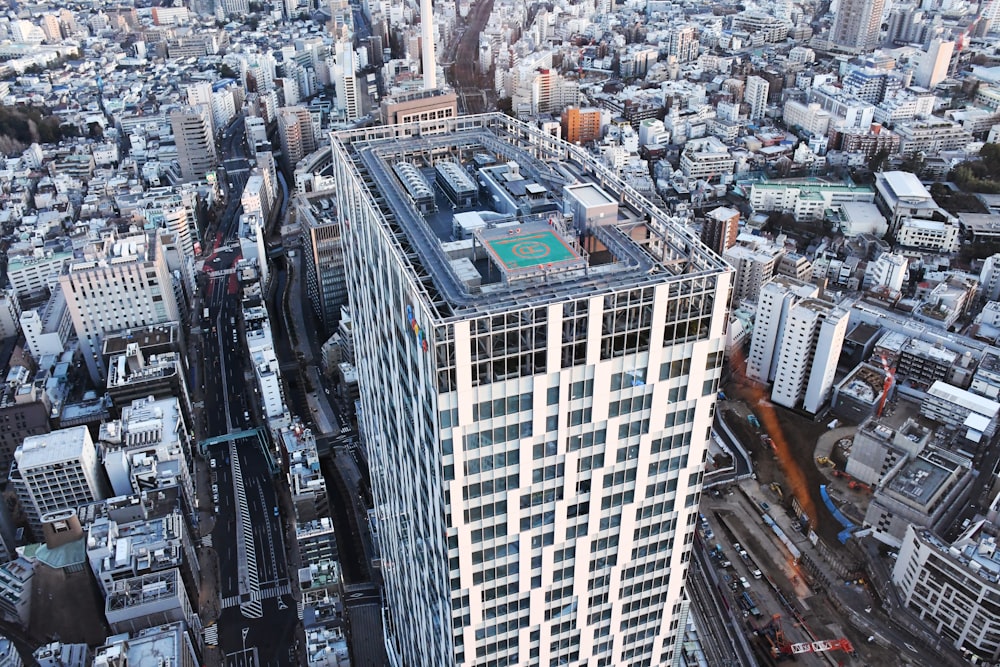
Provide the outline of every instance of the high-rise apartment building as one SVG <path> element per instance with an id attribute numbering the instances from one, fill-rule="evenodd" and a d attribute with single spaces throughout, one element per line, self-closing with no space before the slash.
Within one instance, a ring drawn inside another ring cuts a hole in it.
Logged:
<path id="1" fill-rule="evenodd" d="M 77 426 L 27 438 L 15 452 L 9 478 L 36 537 L 41 537 L 41 518 L 50 513 L 67 509 L 76 509 L 79 505 L 106 498 L 107 485 L 103 478 L 94 443 L 86 426 Z"/>
<path id="2" fill-rule="evenodd" d="M 789 309 L 801 300 L 815 297 L 818 293 L 818 287 L 789 277 L 778 275 L 764 285 L 760 293 L 746 373 L 749 378 L 760 383 L 770 383 L 774 378 L 781 342 L 785 334 Z"/>
<path id="3" fill-rule="evenodd" d="M 333 74 L 337 107 L 344 115 L 344 119 L 348 121 L 357 120 L 362 114 L 362 103 L 357 74 L 357 59 L 351 38 L 347 34 L 335 43 L 335 70 Z"/>
<path id="4" fill-rule="evenodd" d="M 740 211 L 727 207 L 719 207 L 707 213 L 702 224 L 701 241 L 720 255 L 735 245 L 739 230 Z"/>
<path id="5" fill-rule="evenodd" d="M 849 314 L 832 303 L 816 299 L 804 299 L 790 308 L 783 333 L 771 398 L 773 402 L 791 408 L 801 408 L 814 414 L 820 411 L 832 388 L 838 360 L 847 330 Z"/>
<path id="6" fill-rule="evenodd" d="M 750 105 L 750 110 L 749 119 L 753 121 L 759 120 L 763 118 L 766 109 L 769 89 L 769 82 L 758 76 L 751 76 L 747 78 L 744 96 L 744 101 Z"/>
<path id="7" fill-rule="evenodd" d="M 283 155 L 290 168 L 294 168 L 295 164 L 317 148 L 317 141 L 315 136 L 310 111 L 304 107 L 281 107 L 277 111 L 279 139 Z"/>
<path id="8" fill-rule="evenodd" d="M 332 134 L 332 149 L 353 319 L 359 380 L 362 430 L 367 435 L 388 610 L 386 637 L 392 665 L 480 665 L 486 657 L 506 664 L 672 664 L 687 616 L 682 591 L 694 535 L 705 455 L 722 363 L 731 269 L 653 206 L 604 173 L 598 186 L 594 160 L 558 138 L 500 114 L 448 120 L 445 133 L 416 136 L 413 126 L 366 128 Z M 410 203 L 413 194 L 392 168 L 401 161 L 429 171 L 442 153 L 455 157 L 518 210 L 508 223 L 482 225 L 465 241 L 453 242 L 453 229 L 435 226 Z M 550 165 L 560 162 L 580 179 L 571 186 Z"/>
<path id="9" fill-rule="evenodd" d="M 601 139 L 601 123 L 602 113 L 600 109 L 594 108 L 587 108 L 569 107 L 562 112 L 561 119 L 562 136 L 567 142 L 575 144 L 583 144 Z"/>
<path id="10" fill-rule="evenodd" d="M 121 237 L 114 233 L 107 233 L 100 241 L 89 243 L 58 279 L 65 296 L 84 360 L 92 379 L 98 381 L 106 377 L 106 365 L 101 357 L 103 334 L 180 320 L 180 316 L 172 280 L 158 234 L 139 233 Z"/>
<path id="11" fill-rule="evenodd" d="M 931 41 L 927 50 L 920 59 L 919 64 L 913 78 L 914 83 L 920 86 L 931 90 L 947 77 L 955 47 L 955 42 L 942 40 L 938 37 Z"/>
<path id="12" fill-rule="evenodd" d="M 170 121 L 177 149 L 182 178 L 186 181 L 203 179 L 208 171 L 214 169 L 217 163 L 217 156 L 212 127 L 212 119 L 210 106 L 188 106 L 171 112 Z"/>
<path id="13" fill-rule="evenodd" d="M 871 51 L 877 46 L 880 31 L 884 0 L 841 0 L 831 32 L 830 40 L 837 46 L 854 52 L 866 52 Z"/>

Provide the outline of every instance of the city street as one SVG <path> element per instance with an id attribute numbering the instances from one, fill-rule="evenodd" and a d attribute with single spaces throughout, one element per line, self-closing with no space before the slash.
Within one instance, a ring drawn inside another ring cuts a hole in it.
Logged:
<path id="1" fill-rule="evenodd" d="M 220 250 L 208 266 L 207 285 L 203 298 L 209 316 L 202 323 L 201 360 L 203 367 L 204 433 L 208 436 L 214 499 L 216 518 L 211 540 L 217 556 L 220 611 L 218 622 L 219 662 L 228 666 L 253 667 L 295 664 L 296 604 L 292 596 L 277 497 L 265 445 L 252 429 L 254 405 L 247 393 L 245 373 L 248 368 L 240 323 L 240 299 L 235 276 L 231 273 L 237 254 Z M 243 142 L 242 117 L 226 130 L 221 142 L 228 200 L 215 232 L 214 248 L 234 242 L 241 208 L 240 197 L 250 171 Z"/>

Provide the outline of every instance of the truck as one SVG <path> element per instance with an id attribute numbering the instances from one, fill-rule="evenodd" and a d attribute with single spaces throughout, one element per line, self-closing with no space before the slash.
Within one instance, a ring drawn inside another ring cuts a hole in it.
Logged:
<path id="1" fill-rule="evenodd" d="M 761 424 L 755 414 L 748 414 L 747 417 L 747 421 L 755 428 L 760 428 Z"/>

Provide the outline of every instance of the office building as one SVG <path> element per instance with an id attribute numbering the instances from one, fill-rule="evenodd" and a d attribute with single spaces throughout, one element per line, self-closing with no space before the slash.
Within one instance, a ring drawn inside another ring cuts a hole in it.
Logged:
<path id="1" fill-rule="evenodd" d="M 86 426 L 77 426 L 27 438 L 15 452 L 10 478 L 21 506 L 36 537 L 40 537 L 42 517 L 56 511 L 75 508 L 105 497 L 107 485 L 103 478 L 94 443 Z"/>
<path id="2" fill-rule="evenodd" d="M 873 495 L 866 511 L 864 525 L 871 528 L 873 538 L 893 548 L 900 548 L 904 536 L 911 525 L 924 526 L 941 533 L 952 528 L 954 520 L 966 505 L 977 475 L 970 459 L 955 453 L 930 445 L 917 455 L 901 459 L 885 476 Z"/>
<path id="3" fill-rule="evenodd" d="M 29 369 L 22 366 L 13 366 L 8 372 L 5 383 L 0 388 L 0 470 L 9 471 L 16 450 L 27 437 L 47 434 L 51 430 L 49 420 L 51 402 L 44 388 L 36 385 Z"/>
<path id="4" fill-rule="evenodd" d="M 884 0 L 841 0 L 830 35 L 831 42 L 837 47 L 854 52 L 868 52 L 873 50 L 878 44 Z"/>
<path id="5" fill-rule="evenodd" d="M 101 355 L 104 334 L 181 320 L 171 277 L 158 234 L 137 233 L 121 237 L 114 233 L 107 233 L 101 240 L 87 244 L 80 255 L 59 278 L 59 283 L 67 302 L 83 358 L 93 380 L 104 380 L 107 366 Z"/>
<path id="6" fill-rule="evenodd" d="M 744 101 L 750 105 L 750 110 L 749 119 L 752 121 L 758 121 L 763 119 L 767 104 L 769 85 L 768 81 L 758 76 L 751 76 L 747 78 L 744 94 Z"/>
<path id="7" fill-rule="evenodd" d="M 776 276 L 762 288 L 757 306 L 757 311 L 746 372 L 750 379 L 765 384 L 773 381 L 778 360 L 778 354 L 786 329 L 789 310 L 799 301 L 817 296 L 818 288 L 811 284 L 784 276 Z"/>
<path id="8" fill-rule="evenodd" d="M 347 304 L 347 288 L 344 259 L 342 226 L 335 212 L 332 192 L 328 192 L 310 196 L 296 195 L 294 205 L 301 228 L 306 272 L 307 290 L 312 306 L 327 333 L 335 331 L 341 308 Z"/>
<path id="9" fill-rule="evenodd" d="M 433 90 L 438 87 L 436 81 L 437 67 L 435 52 L 435 27 L 433 19 L 433 6 L 431 0 L 421 0 L 420 5 L 421 33 L 421 44 L 420 48 L 424 90 Z"/>
<path id="10" fill-rule="evenodd" d="M 104 645 L 96 649 L 93 663 L 94 667 L 125 667 L 133 665 L 142 665 L 178 667 L 196 667 L 201 664 L 196 648 L 190 637 L 190 631 L 182 621 L 164 624 L 158 623 L 154 626 L 137 632 L 118 634 L 108 637 Z M 151 580 L 150 585 L 159 586 L 157 582 Z"/>
<path id="11" fill-rule="evenodd" d="M 573 216 L 571 224 L 559 210 L 518 211 L 509 223 L 474 231 L 474 238 L 453 242 L 451 226 L 434 228 L 406 202 L 406 191 L 391 167 L 401 159 L 429 169 L 435 156 L 448 153 L 463 165 L 505 164 L 503 183 L 530 196 L 563 200 L 563 180 L 550 167 L 566 158 L 568 143 L 499 113 L 455 120 L 446 133 L 415 137 L 411 127 L 357 129 L 331 135 L 339 210 L 345 221 L 345 249 L 355 330 L 362 429 L 370 463 L 386 594 L 386 643 L 393 665 L 468 665 L 490 660 L 547 664 L 671 664 L 676 658 L 687 605 L 681 595 L 695 527 L 702 466 L 722 364 L 731 269 L 661 212 L 605 174 L 599 188 L 589 183 L 598 165 L 582 155 L 564 166 L 577 174 L 576 201 L 604 204 L 603 191 L 617 204 L 617 215 Z"/>
<path id="12" fill-rule="evenodd" d="M 789 408 L 800 408 L 814 414 L 821 410 L 832 388 L 837 365 L 848 324 L 848 313 L 831 303 L 814 298 L 800 301 L 789 309 L 778 357 L 771 397 L 772 401 Z"/>
<path id="13" fill-rule="evenodd" d="M 210 106 L 188 106 L 170 112 L 170 121 L 175 141 L 182 179 L 186 181 L 203 180 L 207 173 L 217 166 L 217 158 Z"/>

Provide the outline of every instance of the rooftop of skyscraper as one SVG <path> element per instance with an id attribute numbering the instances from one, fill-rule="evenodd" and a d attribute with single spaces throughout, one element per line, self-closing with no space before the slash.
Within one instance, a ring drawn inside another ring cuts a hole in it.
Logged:
<path id="1" fill-rule="evenodd" d="M 498 308 L 555 301 L 570 295 L 623 287 L 642 287 L 700 273 L 708 275 L 728 270 L 724 262 L 701 244 L 698 238 L 580 149 L 499 113 L 439 121 L 436 133 L 416 132 L 416 126 L 389 126 L 334 133 L 334 158 L 353 162 L 404 264 L 417 279 L 440 318 L 473 314 Z M 430 187 L 436 176 L 435 165 L 447 154 L 480 186 L 473 202 L 450 197 L 445 186 Z M 399 174 L 398 164 L 413 165 L 405 182 Z M 349 212 L 341 212 L 345 226 L 350 226 Z"/>

